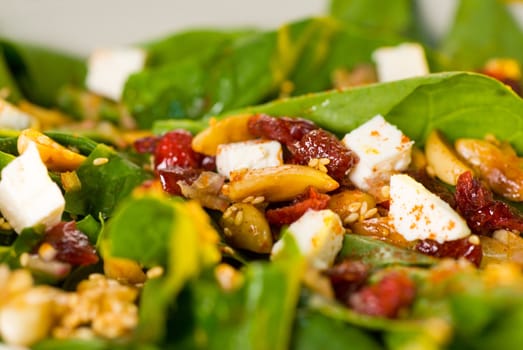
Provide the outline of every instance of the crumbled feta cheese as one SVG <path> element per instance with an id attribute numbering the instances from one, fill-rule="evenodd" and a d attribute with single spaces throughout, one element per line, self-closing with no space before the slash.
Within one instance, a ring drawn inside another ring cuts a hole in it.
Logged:
<path id="1" fill-rule="evenodd" d="M 43 163 L 38 152 L 37 147 L 34 143 L 30 143 L 24 153 L 9 163 L 1 172 L 0 189 L 0 212 L 18 234 L 25 228 L 41 224 L 51 227 L 60 221 L 65 205 L 65 200 L 57 184 L 52 181 L 48 174 L 47 169 Z"/>
<path id="2" fill-rule="evenodd" d="M 32 123 L 33 119 L 32 117 L 8 102 L 0 98 L 0 129 L 7 129 L 22 130 L 30 127 Z"/>
<path id="3" fill-rule="evenodd" d="M 389 215 L 396 230 L 399 233 L 406 239 L 410 241 L 418 239 L 431 239 L 441 243 L 458 239 L 463 238 L 470 235 L 470 230 L 463 218 L 456 212 L 444 201 L 436 195 L 429 191 L 422 185 L 409 176 L 404 174 L 396 174 L 391 177 L 390 182 L 390 204 Z"/>
<path id="4" fill-rule="evenodd" d="M 144 50 L 137 48 L 115 48 L 111 49 L 96 49 L 90 56 L 88 62 L 88 71 L 86 79 L 86 85 L 89 90 L 100 95 L 116 101 L 120 101 L 126 82 L 131 74 L 138 72 L 144 68 L 147 54 Z"/>
<path id="5" fill-rule="evenodd" d="M 386 184 L 391 174 L 405 170 L 411 162 L 411 151 L 413 142 L 407 137 L 395 126 L 387 122 L 380 114 L 373 118 L 349 133 L 343 138 L 343 143 L 358 155 L 359 161 L 349 174 L 350 179 L 355 186 L 365 191 L 370 190 L 373 186 Z"/>
<path id="6" fill-rule="evenodd" d="M 242 169 L 258 169 L 268 167 L 283 165 L 282 150 L 280 143 L 276 141 L 254 140 L 249 141 L 225 144 L 219 145 L 217 151 L 216 162 L 218 173 L 229 178 L 231 172 Z"/>
<path id="7" fill-rule="evenodd" d="M 430 72 L 427 64 L 423 47 L 421 45 L 414 43 L 404 43 L 394 47 L 382 47 L 374 51 L 372 57 L 376 64 L 379 81 L 384 82 L 399 80 L 413 77 L 426 75 Z"/>
<path id="8" fill-rule="evenodd" d="M 287 233 L 293 235 L 301 252 L 313 266 L 319 269 L 325 269 L 332 265 L 336 256 L 342 247 L 345 230 L 338 215 L 329 209 L 319 211 L 309 210 L 299 219 L 289 226 Z M 271 255 L 276 257 L 283 248 L 283 240 L 279 240 L 273 247 Z"/>

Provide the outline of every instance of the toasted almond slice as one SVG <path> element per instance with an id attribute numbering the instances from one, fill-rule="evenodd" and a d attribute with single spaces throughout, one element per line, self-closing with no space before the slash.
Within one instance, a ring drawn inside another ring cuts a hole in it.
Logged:
<path id="1" fill-rule="evenodd" d="M 448 145 L 441 134 L 437 130 L 433 130 L 428 136 L 425 148 L 426 159 L 428 164 L 434 172 L 437 177 L 444 182 L 450 185 L 456 185 L 457 178 L 463 173 L 471 170 L 464 162 L 460 160 L 450 145 Z"/>
<path id="2" fill-rule="evenodd" d="M 86 158 L 85 156 L 70 150 L 56 142 L 49 137 L 33 129 L 25 129 L 19 135 L 17 143 L 18 152 L 21 154 L 26 150 L 30 142 L 34 142 L 36 145 L 41 158 L 44 163 L 49 170 L 60 171 L 71 171 L 77 169 Z"/>
<path id="3" fill-rule="evenodd" d="M 327 174 L 321 171 L 306 166 L 286 164 L 286 165 L 256 169 L 236 171 L 231 173 L 231 182 L 222 189 L 223 193 L 234 201 L 238 201 L 250 196 L 263 196 L 266 201 L 273 202 L 284 201 L 289 200 L 304 192 L 310 186 L 314 187 L 320 192 L 329 192 L 338 188 L 339 184 Z"/>
<path id="4" fill-rule="evenodd" d="M 192 142 L 192 148 L 197 152 L 212 156 L 216 155 L 218 145 L 249 140 L 255 137 L 248 132 L 247 123 L 252 114 L 243 114 L 241 115 L 234 115 L 218 121 L 212 121 L 210 126 L 195 136 Z"/>

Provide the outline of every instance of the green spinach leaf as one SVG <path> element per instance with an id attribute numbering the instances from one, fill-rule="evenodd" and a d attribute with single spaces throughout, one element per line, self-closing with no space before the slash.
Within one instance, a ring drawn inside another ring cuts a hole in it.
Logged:
<path id="1" fill-rule="evenodd" d="M 79 191 L 69 192 L 65 193 L 66 205 L 66 211 L 72 214 L 81 215 L 91 215 L 97 218 L 100 213 L 105 217 L 111 216 L 114 209 L 119 202 L 130 194 L 133 189 L 144 181 L 148 175 L 143 169 L 125 159 L 108 146 L 102 144 L 98 144 L 88 157 L 76 171 L 81 183 L 81 188 Z M 107 159 L 107 163 L 100 165 L 96 165 L 92 162 L 98 158 Z"/>
<path id="2" fill-rule="evenodd" d="M 496 0 L 484 0 L 480 1 L 470 0 L 460 0 L 454 22 L 449 32 L 442 42 L 439 49 L 446 57 L 446 63 L 442 69 L 462 69 L 472 70 L 482 68 L 488 59 L 501 57 L 517 59 L 521 65 L 523 63 L 523 32 L 509 12 L 504 1 Z"/>

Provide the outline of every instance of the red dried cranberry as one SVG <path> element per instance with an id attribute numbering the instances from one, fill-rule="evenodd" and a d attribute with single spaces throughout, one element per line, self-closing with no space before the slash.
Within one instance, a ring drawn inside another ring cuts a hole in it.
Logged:
<path id="1" fill-rule="evenodd" d="M 154 152 L 155 166 L 155 170 L 173 168 L 171 167 L 178 166 L 188 168 L 198 168 L 202 159 L 202 155 L 196 152 L 192 148 L 192 136 L 188 131 L 182 130 L 175 130 L 166 133 L 159 139 Z"/>
<path id="2" fill-rule="evenodd" d="M 261 114 L 257 114 L 249 118 L 248 123 L 248 131 L 254 136 L 278 141 L 288 146 L 297 141 L 301 140 L 303 136 L 309 132 L 318 128 L 312 122 L 303 119 L 283 117 L 276 118 Z"/>
<path id="3" fill-rule="evenodd" d="M 288 225 L 297 220 L 309 209 L 320 210 L 327 208 L 329 199 L 328 195 L 317 192 L 313 187 L 309 187 L 308 191 L 296 199 L 295 203 L 281 208 L 267 210 L 266 215 L 268 222 L 272 225 L 280 227 L 284 225 Z"/>
<path id="4" fill-rule="evenodd" d="M 460 258 L 464 258 L 468 260 L 478 267 L 480 266 L 482 255 L 482 249 L 481 244 L 472 244 L 467 236 L 466 238 L 440 243 L 436 241 L 428 239 L 420 241 L 416 246 L 416 250 L 424 254 L 440 258 L 448 257 L 456 259 Z"/>
<path id="5" fill-rule="evenodd" d="M 336 136 L 322 129 L 317 129 L 310 132 L 303 136 L 301 140 L 289 146 L 289 150 L 292 155 L 292 162 L 298 164 L 307 165 L 311 159 L 327 158 L 330 162 L 326 166 L 329 175 L 340 182 L 344 182 L 346 175 L 359 160 L 358 156 L 352 151 L 347 148 L 342 142 L 338 140 Z"/>
<path id="6" fill-rule="evenodd" d="M 157 144 L 159 140 L 159 138 L 154 136 L 149 136 L 147 137 L 141 138 L 137 140 L 133 143 L 134 148 L 137 152 L 142 154 L 147 153 L 154 153 Z"/>
<path id="7" fill-rule="evenodd" d="M 99 258 L 94 247 L 90 243 L 87 236 L 76 228 L 76 223 L 73 221 L 69 222 L 62 222 L 54 226 L 46 232 L 43 242 L 49 243 L 57 251 L 56 258 L 57 260 L 75 265 L 90 265 L 98 262 Z"/>
<path id="8" fill-rule="evenodd" d="M 344 304 L 348 304 L 349 302 L 350 295 L 362 287 L 367 279 L 370 269 L 368 265 L 360 261 L 347 259 L 325 271 L 325 275 L 329 277 L 337 299 Z"/>
<path id="9" fill-rule="evenodd" d="M 166 169 L 160 169 L 158 172 L 163 190 L 171 194 L 176 195 L 181 195 L 181 190 L 177 182 L 181 180 L 185 181 L 189 185 L 193 183 L 199 176 L 203 171 L 200 169 L 186 168 L 178 166 L 174 166 Z"/>
<path id="10" fill-rule="evenodd" d="M 515 230 L 523 233 L 523 218 L 512 210 L 506 203 L 499 201 L 493 199 L 493 195 L 491 191 L 481 184 L 479 180 L 473 177 L 471 172 L 465 172 L 458 177 L 455 196 L 458 210 L 465 219 L 468 225 L 474 233 L 486 235 L 491 233 L 498 229 Z"/>
<path id="11" fill-rule="evenodd" d="M 373 316 L 379 316 L 383 317 L 394 318 L 398 316 L 400 310 L 411 305 L 415 296 L 415 283 L 406 275 L 399 272 L 391 272 L 383 277 L 380 281 L 375 284 L 365 287 L 350 296 L 349 303 L 351 308 L 360 313 Z"/>

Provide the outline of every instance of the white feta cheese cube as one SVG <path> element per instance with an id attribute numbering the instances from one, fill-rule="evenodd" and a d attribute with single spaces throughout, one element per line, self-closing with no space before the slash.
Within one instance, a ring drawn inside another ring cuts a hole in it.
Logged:
<path id="1" fill-rule="evenodd" d="M 376 65 L 378 77 L 380 82 L 386 82 L 426 75 L 430 72 L 428 66 L 425 56 L 424 50 L 421 45 L 414 43 L 404 43 L 394 47 L 382 47 L 374 51 L 372 57 Z"/>
<path id="2" fill-rule="evenodd" d="M 338 215 L 329 209 L 319 211 L 309 210 L 301 217 L 289 226 L 287 233 L 293 236 L 300 250 L 314 268 L 325 269 L 331 266 L 342 247 L 345 230 L 341 221 Z M 283 248 L 283 240 L 279 240 L 272 248 L 271 256 L 277 256 Z"/>
<path id="3" fill-rule="evenodd" d="M 10 103 L 0 98 L 0 129 L 7 129 L 22 130 L 30 127 L 33 121 L 32 116 L 22 111 Z"/>
<path id="4" fill-rule="evenodd" d="M 257 169 L 282 165 L 283 163 L 281 144 L 277 141 L 257 140 L 250 140 L 252 141 L 239 142 L 219 145 L 217 150 L 216 163 L 218 173 L 229 178 L 231 172 L 242 169 Z"/>
<path id="5" fill-rule="evenodd" d="M 390 204 L 389 215 L 396 231 L 409 241 L 420 239 L 431 239 L 441 243 L 458 239 L 463 238 L 470 235 L 470 230 L 465 221 L 460 215 L 451 208 L 449 204 L 444 201 L 436 195 L 429 191 L 421 184 L 409 176 L 404 174 L 396 174 L 391 177 L 390 182 Z"/>
<path id="6" fill-rule="evenodd" d="M 65 205 L 65 200 L 57 184 L 52 181 L 34 143 L 30 143 L 24 153 L 9 163 L 1 172 L 0 189 L 0 211 L 4 217 L 18 234 L 25 228 L 34 226 L 39 224 L 43 224 L 48 228 L 56 224 L 60 221 Z"/>
<path id="7" fill-rule="evenodd" d="M 358 155 L 359 161 L 349 174 L 350 179 L 355 186 L 365 191 L 369 191 L 373 186 L 386 184 L 393 173 L 405 170 L 411 162 L 411 151 L 413 142 L 406 136 L 395 126 L 387 122 L 381 115 L 378 115 L 347 134 L 343 139 L 344 144 Z"/>
<path id="8" fill-rule="evenodd" d="M 128 47 L 126 48 L 96 49 L 90 56 L 88 62 L 88 70 L 86 80 L 86 85 L 89 90 L 100 95 L 116 101 L 120 100 L 126 83 L 131 74 L 141 71 L 145 66 L 147 55 L 143 49 Z"/>

